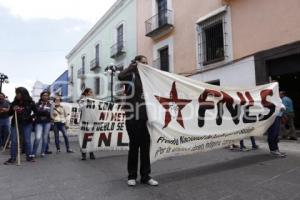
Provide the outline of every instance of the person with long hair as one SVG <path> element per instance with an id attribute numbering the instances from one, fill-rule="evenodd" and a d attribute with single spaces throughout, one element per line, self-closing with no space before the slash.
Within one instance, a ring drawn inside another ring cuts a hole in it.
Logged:
<path id="1" fill-rule="evenodd" d="M 36 105 L 37 111 L 36 119 L 35 122 L 36 123 L 35 128 L 35 137 L 32 154 L 32 158 L 37 156 L 37 151 L 41 140 L 42 138 L 41 156 L 44 157 L 46 152 L 46 148 L 48 143 L 48 138 L 51 126 L 51 118 L 50 114 L 51 108 L 51 103 L 49 102 L 50 92 L 48 91 L 43 91 L 40 95 L 40 99 Z"/>
<path id="2" fill-rule="evenodd" d="M 145 101 L 143 91 L 141 79 L 138 70 L 138 63 L 147 64 L 147 59 L 144 55 L 140 55 L 135 57 L 130 66 L 119 74 L 118 77 L 120 81 L 126 81 L 131 83 L 129 84 L 125 84 L 126 103 L 124 107 L 126 115 L 126 127 L 129 137 L 128 171 L 128 180 L 127 182 L 128 186 L 135 186 L 137 177 L 138 161 L 139 155 L 140 153 L 140 167 L 141 183 L 146 184 L 153 186 L 157 186 L 158 182 L 150 177 L 151 168 L 150 161 L 150 135 L 148 131 L 147 124 L 148 117 L 147 116 Z"/>
<path id="3" fill-rule="evenodd" d="M 57 152 L 58 153 L 62 152 L 61 151 L 60 149 L 59 132 L 62 132 L 64 139 L 67 153 L 73 153 L 73 150 L 70 148 L 69 141 L 67 134 L 67 131 L 65 125 L 67 120 L 67 116 L 66 112 L 64 108 L 61 104 L 61 98 L 60 96 L 56 96 L 55 98 L 54 96 L 54 104 L 51 109 L 51 117 L 54 123 L 53 128 L 55 136 L 55 141 Z"/>
<path id="4" fill-rule="evenodd" d="M 82 102 L 84 102 L 86 98 L 92 98 L 94 97 L 93 92 L 94 91 L 90 88 L 86 88 L 83 92 L 81 96 L 81 98 L 79 102 L 80 109 L 83 105 L 82 104 Z M 95 156 L 93 152 L 91 152 L 89 153 L 90 157 L 91 160 L 95 160 Z M 82 160 L 85 161 L 86 159 L 86 153 L 82 152 Z"/>
<path id="5" fill-rule="evenodd" d="M 23 135 L 26 157 L 26 161 L 30 162 L 34 162 L 34 160 L 31 156 L 31 136 L 33 123 L 35 116 L 37 112 L 36 106 L 34 102 L 30 96 L 28 90 L 23 87 L 19 87 L 15 90 L 16 95 L 13 101 L 9 110 L 9 115 L 12 116 L 11 127 L 11 158 L 4 163 L 7 165 L 16 163 L 17 153 L 17 129 L 15 121 L 15 117 L 17 117 L 18 124 L 17 125 L 19 129 L 21 137 Z"/>

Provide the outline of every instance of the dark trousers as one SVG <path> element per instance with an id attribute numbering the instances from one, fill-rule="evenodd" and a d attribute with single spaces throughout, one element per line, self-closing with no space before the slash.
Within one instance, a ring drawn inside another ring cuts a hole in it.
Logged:
<path id="1" fill-rule="evenodd" d="M 257 146 L 256 143 L 255 139 L 252 135 L 250 138 L 252 146 L 252 147 L 256 147 Z M 241 148 L 245 148 L 244 141 L 245 140 L 241 140 L 240 142 L 240 146 Z"/>
<path id="2" fill-rule="evenodd" d="M 139 150 L 140 152 L 140 170 L 141 180 L 142 182 L 146 182 L 151 178 L 150 175 L 151 171 L 150 162 L 150 137 L 147 126 L 146 125 L 147 120 L 129 120 L 127 121 L 126 122 L 126 126 L 129 137 L 129 143 L 128 166 L 128 179 L 137 179 L 138 162 Z"/>
<path id="3" fill-rule="evenodd" d="M 55 142 L 57 150 L 60 150 L 59 132 L 60 131 L 62 132 L 64 139 L 66 147 L 67 152 L 69 149 L 69 141 L 67 136 L 67 132 L 65 126 L 65 124 L 64 123 L 56 122 L 54 124 L 53 130 L 54 129 L 55 138 Z"/>
<path id="4" fill-rule="evenodd" d="M 279 150 L 278 144 L 279 140 L 280 127 L 281 123 L 281 117 L 277 116 L 275 120 L 271 126 L 268 130 L 268 142 L 270 151 L 274 151 Z"/>

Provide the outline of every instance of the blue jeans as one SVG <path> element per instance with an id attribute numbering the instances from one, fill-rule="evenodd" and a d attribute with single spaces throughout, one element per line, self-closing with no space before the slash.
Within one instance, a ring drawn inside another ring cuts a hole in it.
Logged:
<path id="1" fill-rule="evenodd" d="M 3 146 L 4 147 L 6 141 L 9 134 L 10 125 L 9 118 L 3 118 L 5 119 L 0 119 L 0 146 Z"/>
<path id="2" fill-rule="evenodd" d="M 42 138 L 42 144 L 41 153 L 43 154 L 45 153 L 48 142 L 48 138 L 50 130 L 51 124 L 50 122 L 46 122 L 44 123 L 40 123 L 36 124 L 35 129 L 35 138 L 33 148 L 32 154 L 35 155 L 37 155 L 37 150 L 39 146 L 41 140 Z"/>
<path id="3" fill-rule="evenodd" d="M 270 151 L 274 151 L 279 150 L 278 144 L 279 140 L 279 136 L 281 121 L 281 117 L 277 116 L 275 120 L 271 126 L 268 130 L 268 142 Z"/>
<path id="4" fill-rule="evenodd" d="M 31 153 L 31 141 L 32 125 L 30 122 L 29 124 L 25 124 L 19 125 L 19 130 L 20 136 L 22 133 L 25 145 L 25 150 L 27 159 L 30 157 Z M 17 135 L 16 128 L 15 126 L 11 126 L 11 157 L 12 159 L 16 159 L 17 155 Z M 20 144 L 20 148 L 22 146 L 21 142 Z"/>
<path id="5" fill-rule="evenodd" d="M 57 150 L 60 150 L 59 132 L 60 131 L 62 132 L 64 139 L 66 147 L 66 150 L 69 150 L 69 141 L 67 136 L 67 132 L 65 126 L 65 124 L 60 122 L 55 122 L 54 125 L 53 129 L 54 129 L 55 138 L 55 142 Z"/>

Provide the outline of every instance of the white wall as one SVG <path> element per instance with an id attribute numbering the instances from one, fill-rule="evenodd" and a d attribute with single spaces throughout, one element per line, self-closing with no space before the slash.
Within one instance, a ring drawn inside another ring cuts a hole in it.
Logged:
<path id="1" fill-rule="evenodd" d="M 254 57 L 252 56 L 222 67 L 214 69 L 191 76 L 190 77 L 190 78 L 204 82 L 208 82 L 217 80 L 219 79 L 220 81 L 220 85 L 222 86 L 233 87 L 249 87 L 256 86 L 255 70 L 255 66 Z"/>

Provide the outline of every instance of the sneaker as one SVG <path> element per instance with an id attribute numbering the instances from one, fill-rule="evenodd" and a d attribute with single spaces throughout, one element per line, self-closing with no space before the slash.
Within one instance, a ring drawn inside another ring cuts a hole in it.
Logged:
<path id="1" fill-rule="evenodd" d="M 42 153 L 41 156 L 43 159 L 45 157 L 45 153 Z"/>
<path id="2" fill-rule="evenodd" d="M 71 149 L 69 149 L 68 148 L 67 153 L 73 153 L 75 152 Z"/>
<path id="3" fill-rule="evenodd" d="M 252 150 L 258 150 L 259 148 L 259 146 L 257 145 L 253 146 L 252 145 Z"/>
<path id="4" fill-rule="evenodd" d="M 241 146 L 240 151 L 245 152 L 247 152 L 251 150 L 246 147 L 242 147 Z"/>
<path id="5" fill-rule="evenodd" d="M 270 153 L 273 157 L 274 156 L 281 158 L 285 158 L 287 155 L 286 154 L 281 152 L 278 150 L 274 151 L 270 151 Z"/>
<path id="6" fill-rule="evenodd" d="M 35 159 L 33 157 L 29 157 L 25 159 L 27 160 L 25 161 L 30 162 L 35 162 Z"/>
<path id="7" fill-rule="evenodd" d="M 136 186 L 136 180 L 135 179 L 131 179 L 127 181 L 127 185 L 133 187 L 131 186 Z"/>
<path id="8" fill-rule="evenodd" d="M 57 149 L 57 154 L 61 152 L 61 150 L 59 149 Z"/>
<path id="9" fill-rule="evenodd" d="M 82 153 L 82 159 L 80 160 L 86 161 L 86 153 Z"/>
<path id="10" fill-rule="evenodd" d="M 95 160 L 96 159 L 94 153 L 90 153 L 90 158 L 91 160 Z"/>
<path id="11" fill-rule="evenodd" d="M 52 151 L 46 151 L 45 154 L 52 154 Z"/>
<path id="12" fill-rule="evenodd" d="M 4 165 L 11 165 L 16 164 L 16 160 L 11 158 L 5 162 L 4 161 Z"/>
<path id="13" fill-rule="evenodd" d="M 151 178 L 151 179 L 144 183 L 142 184 L 147 184 L 151 186 L 158 186 L 159 184 L 157 181 Z"/>

